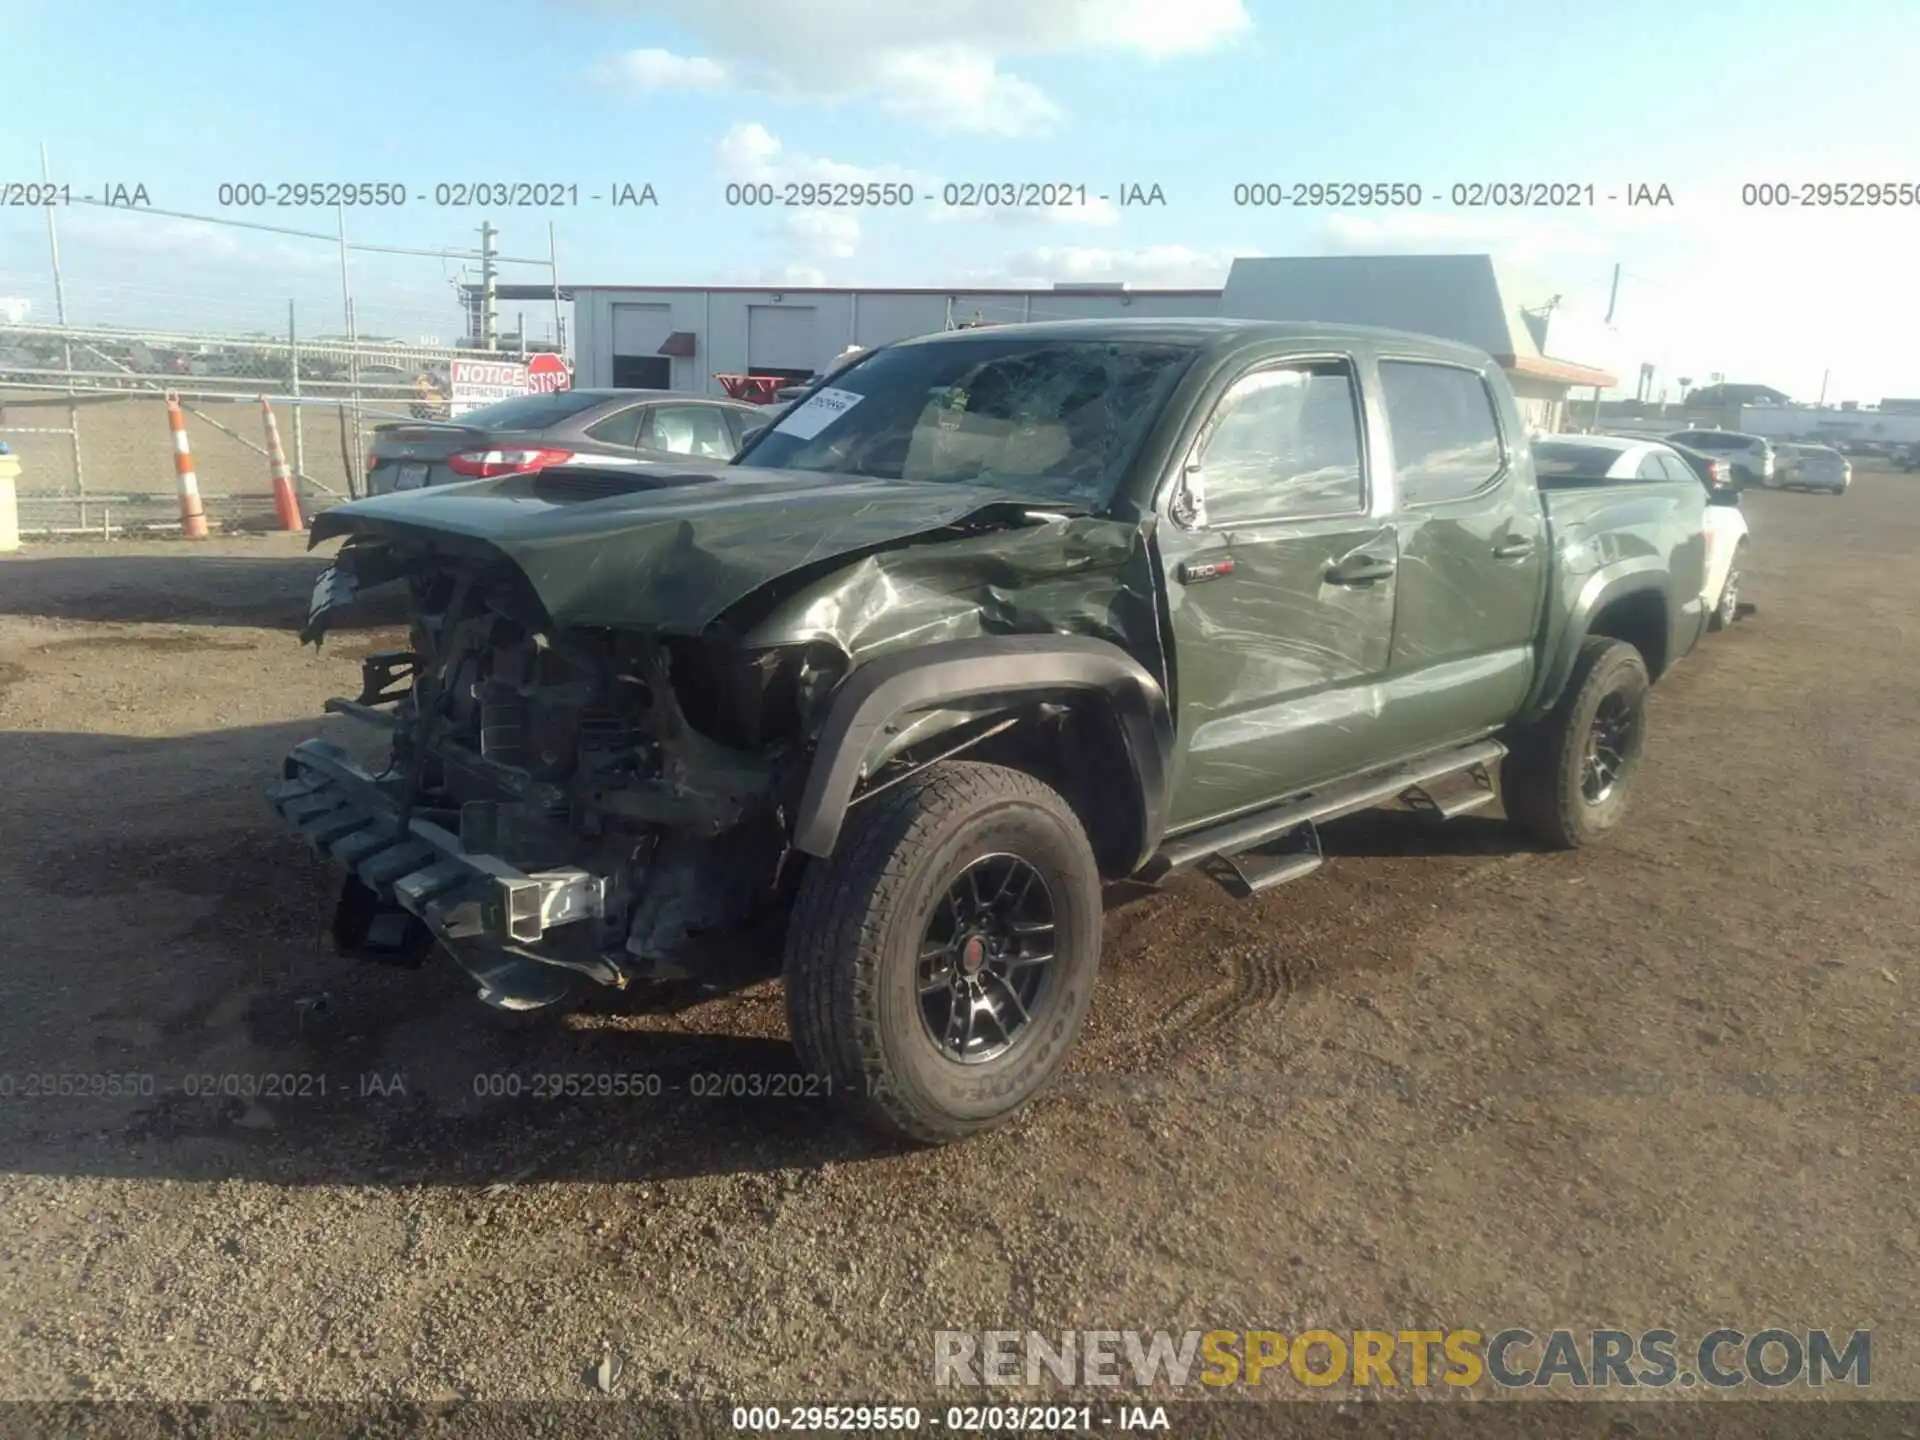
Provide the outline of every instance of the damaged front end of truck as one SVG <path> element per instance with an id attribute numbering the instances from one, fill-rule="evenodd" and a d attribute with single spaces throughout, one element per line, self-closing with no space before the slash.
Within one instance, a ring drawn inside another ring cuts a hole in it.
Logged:
<path id="1" fill-rule="evenodd" d="M 522 478 L 360 501 L 315 521 L 313 540 L 347 539 L 317 584 L 303 640 L 319 644 L 331 618 L 371 589 L 404 585 L 410 604 L 407 647 L 364 657 L 360 691 L 325 708 L 368 726 L 384 756 L 370 764 L 354 749 L 313 738 L 288 753 L 270 802 L 308 842 L 347 872 L 332 929 L 341 952 L 411 966 L 440 949 L 464 967 L 489 1005 L 522 1012 L 564 1003 L 587 982 L 622 989 L 638 982 L 711 977 L 772 945 L 740 944 L 778 926 L 806 855 L 794 834 L 832 706 L 860 667 L 905 650 L 996 635 L 1084 635 L 1151 651 L 1154 623 L 1145 549 L 1137 527 L 1091 516 L 1034 511 L 1009 498 L 955 487 L 822 486 L 769 476 L 741 489 L 706 476 L 622 476 L 580 499 L 592 477 Z M 939 697 L 860 742 L 853 803 L 921 764 L 1032 720 L 1044 706 L 968 696 Z"/>

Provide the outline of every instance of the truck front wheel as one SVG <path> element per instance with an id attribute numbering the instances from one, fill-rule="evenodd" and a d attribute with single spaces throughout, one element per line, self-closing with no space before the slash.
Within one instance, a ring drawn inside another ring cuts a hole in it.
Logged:
<path id="1" fill-rule="evenodd" d="M 1576 848 L 1602 838 L 1623 815 L 1638 772 L 1645 739 L 1645 712 L 1650 680 L 1643 658 L 1631 644 L 1601 637 L 1586 638 L 1558 703 L 1546 718 L 1516 735 L 1502 768 L 1501 793 L 1509 818 L 1531 834 L 1557 848 Z"/>
<path id="2" fill-rule="evenodd" d="M 1102 905 L 1097 863 L 1076 815 L 1056 791 L 1023 772 L 984 763 L 948 761 L 934 765 L 850 811 L 832 858 L 810 864 L 796 897 L 784 964 L 791 1035 L 804 1065 L 865 1119 L 894 1136 L 936 1145 L 961 1139 L 999 1124 L 1032 1098 L 1060 1070 L 1094 994 L 1101 939 Z"/>

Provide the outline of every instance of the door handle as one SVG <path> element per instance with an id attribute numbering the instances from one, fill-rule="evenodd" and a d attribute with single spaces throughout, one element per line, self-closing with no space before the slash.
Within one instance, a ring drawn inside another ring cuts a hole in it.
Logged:
<path id="1" fill-rule="evenodd" d="M 1522 558 L 1532 553 L 1535 547 L 1533 539 L 1523 536 L 1507 537 L 1495 545 L 1492 552 L 1496 560 L 1510 560 Z"/>
<path id="2" fill-rule="evenodd" d="M 1325 571 L 1324 577 L 1329 583 L 1345 586 L 1368 586 L 1392 577 L 1397 569 L 1394 561 L 1369 554 L 1361 554 L 1346 558 Z"/>

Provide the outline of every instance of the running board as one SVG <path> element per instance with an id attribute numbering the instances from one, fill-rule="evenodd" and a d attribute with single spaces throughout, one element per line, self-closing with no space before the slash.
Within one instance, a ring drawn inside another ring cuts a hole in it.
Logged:
<path id="1" fill-rule="evenodd" d="M 1484 807 L 1496 799 L 1497 795 L 1490 769 L 1484 764 L 1473 766 L 1463 773 L 1464 785 L 1435 784 L 1410 786 L 1399 798 L 1409 810 L 1441 820 L 1448 820 Z"/>
<path id="2" fill-rule="evenodd" d="M 1238 899 L 1247 899 L 1260 892 L 1308 875 L 1323 866 L 1324 858 L 1316 826 L 1308 820 L 1284 838 L 1288 847 L 1276 854 L 1250 850 L 1231 855 L 1215 852 L 1202 861 L 1198 868 Z"/>
<path id="3" fill-rule="evenodd" d="M 1428 787 L 1445 778 L 1479 771 L 1487 773 L 1488 799 L 1492 798 L 1490 769 L 1507 751 L 1498 740 L 1487 739 L 1419 758 L 1308 793 L 1274 807 L 1178 837 L 1163 844 L 1147 871 L 1154 874 L 1191 866 L 1215 856 L 1236 857 L 1300 828 L 1363 810 Z M 1487 803 L 1478 799 L 1468 809 Z"/>

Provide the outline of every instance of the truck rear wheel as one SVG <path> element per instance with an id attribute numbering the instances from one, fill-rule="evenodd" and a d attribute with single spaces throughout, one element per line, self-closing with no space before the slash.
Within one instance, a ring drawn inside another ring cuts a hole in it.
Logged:
<path id="1" fill-rule="evenodd" d="M 1557 848 L 1576 848 L 1601 839 L 1623 815 L 1638 772 L 1644 744 L 1646 701 L 1651 682 L 1643 658 L 1631 644 L 1601 637 L 1584 640 L 1559 702 L 1546 718 L 1517 735 L 1502 766 L 1501 793 L 1509 818 L 1536 837 Z"/>
<path id="2" fill-rule="evenodd" d="M 1042 1089 L 1058 1070 L 1080 1030 L 1097 978 L 1102 919 L 1100 881 L 1094 855 L 1075 814 L 1057 792 L 1023 772 L 986 763 L 941 762 L 850 811 L 832 858 L 809 865 L 796 899 L 786 947 L 786 993 L 791 1032 L 801 1060 L 862 1118 L 894 1136 L 934 1145 L 958 1140 L 1000 1124 Z"/>

